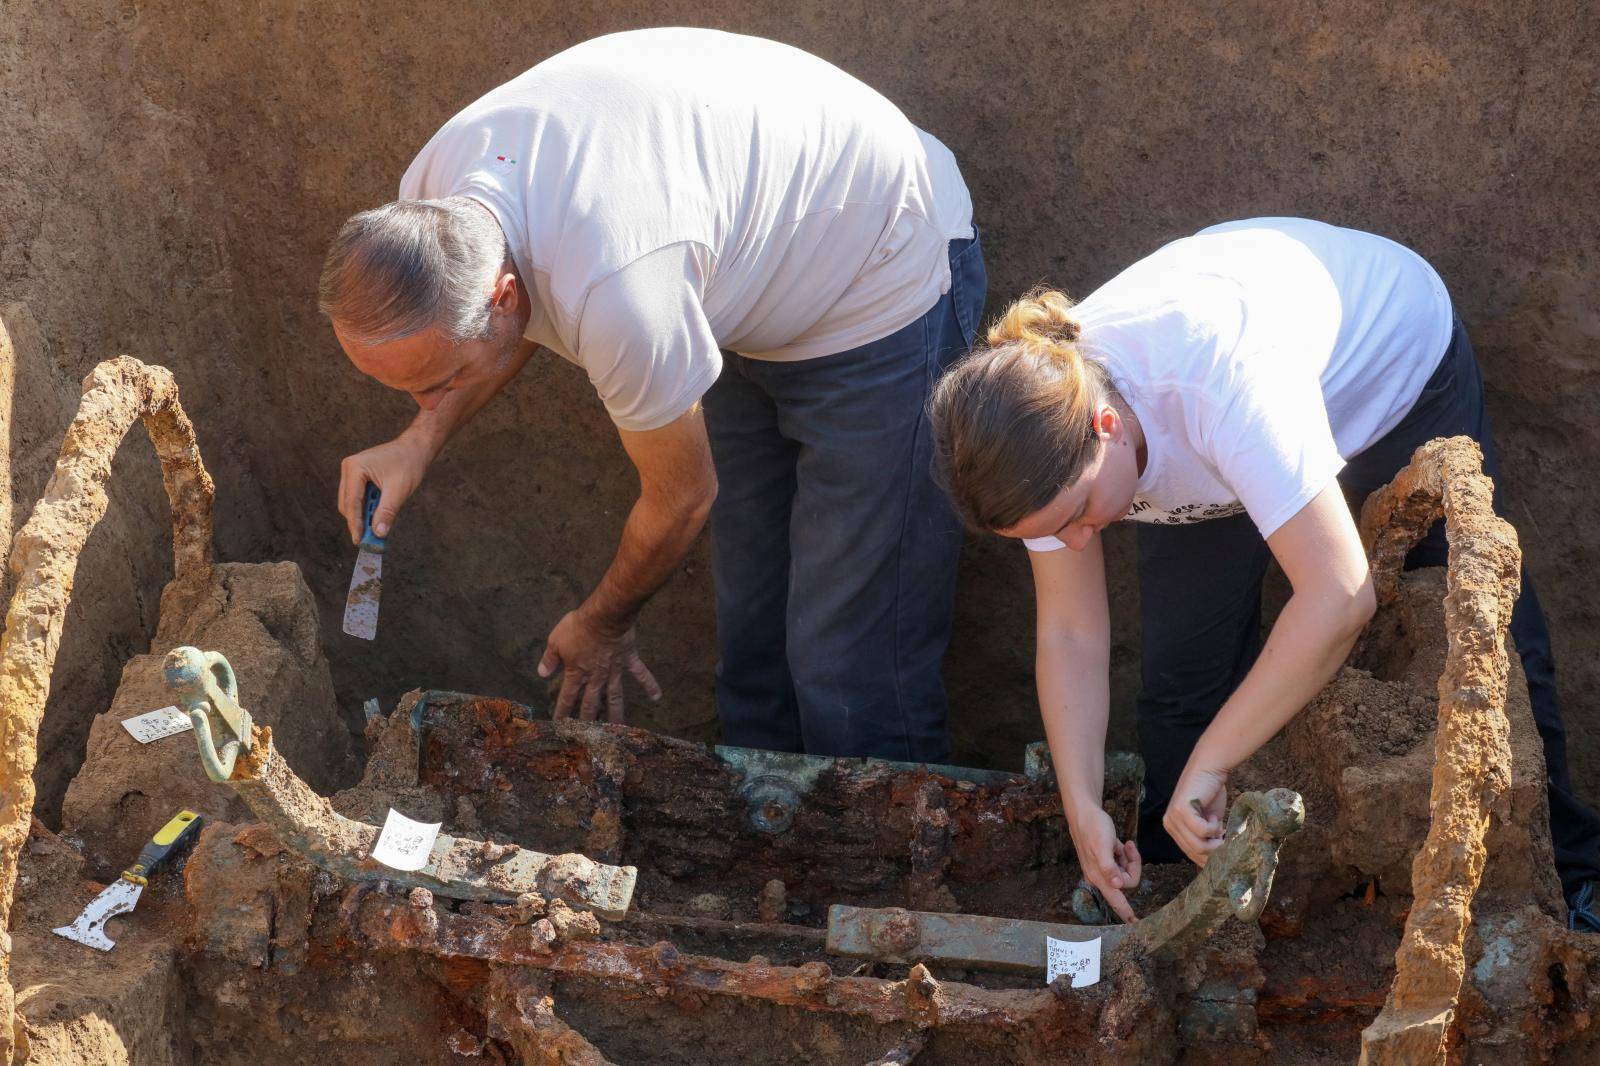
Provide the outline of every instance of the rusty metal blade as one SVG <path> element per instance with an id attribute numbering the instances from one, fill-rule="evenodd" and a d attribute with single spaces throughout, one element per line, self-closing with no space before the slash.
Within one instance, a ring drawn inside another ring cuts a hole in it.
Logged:
<path id="1" fill-rule="evenodd" d="M 351 581 L 343 621 L 343 632 L 365 640 L 374 640 L 377 626 L 381 586 L 382 554 L 362 550 L 358 555 Z"/>

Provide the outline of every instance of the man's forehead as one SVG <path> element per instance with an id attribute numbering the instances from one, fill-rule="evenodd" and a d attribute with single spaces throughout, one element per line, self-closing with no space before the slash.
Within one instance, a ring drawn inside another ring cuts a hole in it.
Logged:
<path id="1" fill-rule="evenodd" d="M 431 379 L 441 376 L 444 369 L 445 356 L 450 346 L 442 342 L 434 330 L 430 329 L 411 336 L 377 344 L 363 344 L 348 337 L 334 326 L 343 348 L 358 368 L 399 387 L 415 386 L 423 389 L 437 383 Z"/>

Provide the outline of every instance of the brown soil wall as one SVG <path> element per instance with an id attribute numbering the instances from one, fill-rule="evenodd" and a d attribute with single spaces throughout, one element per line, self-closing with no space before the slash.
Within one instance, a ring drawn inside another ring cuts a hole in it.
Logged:
<path id="1" fill-rule="evenodd" d="M 972 188 L 990 265 L 992 303 L 1045 279 L 1081 294 L 1160 242 L 1221 219 L 1268 213 L 1305 214 L 1388 233 L 1438 265 L 1478 343 L 1504 454 L 1515 522 L 1553 618 L 1578 778 L 1592 797 L 1600 793 L 1600 613 L 1595 605 L 1600 532 L 1582 504 L 1600 452 L 1600 204 L 1592 194 L 1599 165 L 1600 9 L 1582 2 L 1313 5 L 1309 3 L 834 3 L 484 4 L 455 0 L 351 5 L 134 0 L 12 1 L 0 27 L 0 405 L 0 531 L 8 539 L 41 489 L 84 372 L 121 350 L 174 370 L 218 486 L 217 531 L 224 559 L 295 559 L 319 601 L 335 682 L 353 719 L 361 698 L 421 685 L 488 691 L 539 704 L 530 669 L 548 629 L 602 571 L 635 487 L 628 464 L 582 374 L 555 359 L 539 359 L 453 443 L 403 517 L 391 542 L 379 642 L 369 645 L 337 635 L 351 552 L 332 504 L 340 456 L 397 432 L 409 405 L 345 364 L 313 305 L 314 280 L 326 240 L 346 214 L 390 197 L 405 162 L 444 118 L 482 91 L 574 41 L 627 26 L 690 23 L 771 35 L 820 54 L 875 85 L 956 150 Z M 135 431 L 107 518 L 86 551 L 44 730 L 40 775 L 44 813 L 52 821 L 94 715 L 108 705 L 123 661 L 146 648 L 171 559 L 155 462 Z M 960 760 L 1016 767 L 1023 742 L 1039 735 L 1031 690 L 1031 592 L 1021 549 L 988 541 L 968 548 L 949 674 Z M 705 544 L 640 620 L 641 642 L 670 696 L 637 721 L 696 738 L 711 737 L 712 620 Z M 1130 535 L 1112 536 L 1117 741 L 1126 746 L 1139 657 Z"/>

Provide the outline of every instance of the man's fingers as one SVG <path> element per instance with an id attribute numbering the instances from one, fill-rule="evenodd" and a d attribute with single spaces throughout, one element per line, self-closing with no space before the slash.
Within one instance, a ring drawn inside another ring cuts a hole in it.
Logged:
<path id="1" fill-rule="evenodd" d="M 398 502 L 394 504 L 390 504 L 387 498 L 380 496 L 380 504 L 374 513 L 373 522 L 373 532 L 380 538 L 387 537 L 399 510 Z"/>
<path id="2" fill-rule="evenodd" d="M 604 684 L 599 678 L 592 676 L 585 679 L 580 715 L 581 720 L 593 722 L 597 719 L 599 713 Z"/>
<path id="3" fill-rule="evenodd" d="M 638 682 L 652 701 L 659 701 L 662 696 L 662 689 L 651 672 L 636 653 L 629 654 L 627 666 L 629 672 Z"/>
<path id="4" fill-rule="evenodd" d="M 560 653 L 553 644 L 548 644 L 538 664 L 537 669 L 538 676 L 548 679 L 553 678 L 563 665 Z"/>
<path id="5" fill-rule="evenodd" d="M 341 514 L 345 517 L 352 542 L 358 542 L 361 535 L 361 523 L 362 495 L 366 481 L 365 474 L 347 463 L 341 465 L 341 477 L 338 493 L 338 506 Z"/>
<path id="6" fill-rule="evenodd" d="M 624 723 L 624 700 L 622 675 L 618 673 L 610 678 L 606 685 L 606 692 L 607 722 L 619 724 Z"/>
<path id="7" fill-rule="evenodd" d="M 561 689 L 551 716 L 557 719 L 566 718 L 572 714 L 576 706 L 583 687 L 582 678 L 575 676 L 573 672 L 569 671 L 563 677 Z"/>

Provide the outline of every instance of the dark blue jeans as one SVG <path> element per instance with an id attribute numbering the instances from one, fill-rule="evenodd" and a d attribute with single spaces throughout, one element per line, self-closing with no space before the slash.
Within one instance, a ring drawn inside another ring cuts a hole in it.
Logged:
<path id="1" fill-rule="evenodd" d="M 1160 824 L 1165 808 L 1194 744 L 1254 661 L 1261 647 L 1261 588 L 1270 553 L 1247 514 L 1185 526 L 1140 525 L 1137 534 L 1143 632 L 1143 676 L 1138 708 L 1140 742 L 1147 766 L 1146 798 L 1141 811 L 1139 846 L 1147 860 L 1176 861 L 1182 854 Z M 1470 340 L 1458 317 L 1450 346 L 1408 415 L 1384 437 L 1348 462 L 1338 478 L 1354 509 L 1409 462 L 1417 446 L 1436 437 L 1468 435 L 1481 444 L 1485 471 L 1494 481 L 1494 509 L 1505 516 L 1497 454 L 1484 406 L 1482 378 Z M 1570 780 L 1549 633 L 1535 589 L 1524 566 L 1521 591 L 1509 628 L 1527 678 L 1532 712 L 1545 749 L 1551 819 L 1557 869 L 1568 897 L 1583 883 L 1600 876 L 1600 819 L 1574 796 Z M 1442 519 L 1406 557 L 1406 569 L 1447 565 L 1448 549 Z"/>
<path id="2" fill-rule="evenodd" d="M 941 663 L 949 638 L 961 526 L 934 479 L 926 404 L 935 381 L 974 341 L 986 296 L 986 272 L 977 240 L 950 242 L 951 288 L 923 317 L 888 337 L 839 354 L 794 362 L 758 361 L 725 351 L 723 371 L 703 402 L 719 487 L 711 518 L 719 654 L 716 688 L 722 740 L 735 745 L 835 756 L 872 756 L 911 761 L 945 761 L 949 747 Z"/>

